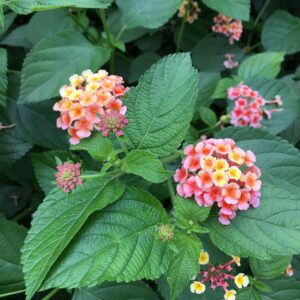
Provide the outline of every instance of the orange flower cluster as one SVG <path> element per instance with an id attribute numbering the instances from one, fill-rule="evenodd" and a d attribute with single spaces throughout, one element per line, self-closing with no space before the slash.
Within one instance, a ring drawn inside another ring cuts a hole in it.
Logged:
<path id="1" fill-rule="evenodd" d="M 184 0 L 182 4 L 179 9 L 178 17 L 183 18 L 186 16 L 186 22 L 190 24 L 194 23 L 198 18 L 198 14 L 199 14 L 201 10 L 197 1 L 192 1 L 189 4 L 190 0 Z"/>

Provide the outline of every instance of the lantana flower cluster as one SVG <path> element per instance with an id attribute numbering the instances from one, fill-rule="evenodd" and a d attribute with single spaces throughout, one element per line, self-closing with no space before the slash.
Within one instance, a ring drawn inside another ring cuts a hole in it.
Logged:
<path id="1" fill-rule="evenodd" d="M 186 16 L 186 22 L 190 24 L 194 23 L 198 18 L 198 16 L 201 10 L 197 1 L 184 0 L 179 9 L 178 16 L 178 17 L 183 18 Z"/>
<path id="2" fill-rule="evenodd" d="M 255 164 L 256 158 L 253 152 L 249 150 L 245 151 L 236 145 L 233 139 L 225 138 L 227 139 L 205 139 L 199 142 L 196 146 L 192 145 L 187 146 L 184 150 L 185 157 L 182 162 L 183 166 L 175 172 L 174 179 L 177 183 L 177 191 L 180 196 L 185 198 L 194 197 L 199 206 L 210 207 L 216 203 L 219 208 L 219 221 L 224 225 L 228 225 L 231 219 L 234 219 L 238 210 L 247 210 L 251 205 L 255 208 L 260 205 L 260 195 L 261 181 L 259 180 L 261 173 L 259 168 Z"/>
<path id="3" fill-rule="evenodd" d="M 222 15 L 218 15 L 213 19 L 215 24 L 212 28 L 213 32 L 220 33 L 228 37 L 229 39 L 229 43 L 232 44 L 236 41 L 239 41 L 241 37 L 243 30 L 242 21 L 240 20 L 233 20 L 232 18 Z"/>
<path id="4" fill-rule="evenodd" d="M 81 139 L 89 137 L 94 129 L 98 131 L 102 131 L 103 136 L 107 137 L 112 131 L 121 137 L 123 130 L 128 121 L 125 117 L 126 107 L 123 103 L 122 98 L 124 94 L 128 89 L 124 87 L 122 76 L 110 75 L 104 70 L 99 70 L 96 74 L 89 70 L 84 70 L 81 75 L 75 74 L 69 77 L 70 85 L 65 85 L 60 88 L 60 96 L 63 98 L 55 104 L 53 109 L 60 112 L 60 116 L 57 120 L 57 127 L 67 131 L 71 137 L 70 144 L 78 144 Z"/>
<path id="5" fill-rule="evenodd" d="M 282 102 L 280 95 L 275 95 L 275 99 L 268 101 L 263 98 L 259 93 L 259 92 L 252 89 L 248 86 L 242 82 L 235 87 L 230 87 L 227 91 L 227 95 L 228 99 L 235 101 L 235 106 L 231 113 L 231 124 L 235 126 L 249 126 L 253 127 L 258 128 L 262 126 L 261 122 L 265 115 L 269 120 L 272 116 L 272 113 L 277 112 L 283 110 L 275 108 L 268 110 L 265 107 L 270 104 L 281 106 Z"/>
<path id="6" fill-rule="evenodd" d="M 229 281 L 233 280 L 236 286 L 240 289 L 248 286 L 249 282 L 248 276 L 243 273 L 240 273 L 236 275 L 233 274 L 233 269 L 232 265 L 236 264 L 237 266 L 241 266 L 239 257 L 233 256 L 231 260 L 224 264 L 220 264 L 217 266 L 213 266 L 209 261 L 209 255 L 206 251 L 202 250 L 199 257 L 199 264 L 208 267 L 205 269 L 200 271 L 193 282 L 190 286 L 191 293 L 201 294 L 205 292 L 206 288 L 205 282 L 210 282 L 210 288 L 214 290 L 218 287 L 220 287 L 225 291 L 224 298 L 226 300 L 236 300 L 236 290 L 232 289 L 229 290 Z"/>
<path id="7" fill-rule="evenodd" d="M 225 59 L 224 64 L 225 68 L 229 69 L 233 69 L 237 67 L 238 67 L 239 63 L 238 62 L 233 60 L 234 56 L 234 54 L 228 53 L 226 53 L 225 55 L 226 61 Z"/>

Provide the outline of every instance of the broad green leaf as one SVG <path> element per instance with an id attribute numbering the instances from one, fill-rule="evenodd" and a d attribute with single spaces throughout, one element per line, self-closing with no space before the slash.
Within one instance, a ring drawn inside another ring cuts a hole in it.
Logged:
<path id="1" fill-rule="evenodd" d="M 280 71 L 281 64 L 284 59 L 284 53 L 269 52 L 267 53 L 262 53 L 251 56 L 243 61 L 239 67 L 238 72 L 238 76 L 245 80 L 251 78 L 262 78 L 275 79 Z"/>
<path id="2" fill-rule="evenodd" d="M 265 300 L 300 300 L 300 283 L 299 281 L 283 279 L 277 279 L 279 280 L 275 280 L 268 282 L 272 290 L 272 292 L 267 294 L 262 295 L 262 299 Z"/>
<path id="3" fill-rule="evenodd" d="M 1 48 L 0 49 L 0 107 L 5 107 L 6 105 L 6 98 L 7 80 L 7 53 L 5 49 Z"/>
<path id="4" fill-rule="evenodd" d="M 216 125 L 217 121 L 217 117 L 214 111 L 209 108 L 205 107 L 200 107 L 199 110 L 199 114 L 201 119 L 204 123 L 210 127 L 212 127 Z"/>
<path id="5" fill-rule="evenodd" d="M 21 88 L 19 100 L 22 103 L 39 102 L 59 95 L 59 89 L 62 85 L 67 83 L 70 76 L 75 73 L 79 73 L 88 68 L 95 70 L 103 65 L 109 59 L 109 51 L 102 47 L 92 45 L 79 33 L 75 31 L 62 31 L 54 34 L 42 40 L 34 46 L 25 59 L 21 80 Z"/>
<path id="6" fill-rule="evenodd" d="M 43 281 L 63 251 L 85 223 L 90 215 L 94 212 L 102 209 L 119 198 L 123 192 L 123 185 L 117 182 L 104 177 L 100 177 L 95 179 L 85 179 L 83 185 L 78 187 L 72 193 L 67 194 L 60 190 L 54 189 L 44 200 L 34 215 L 31 227 L 29 231 L 22 250 L 22 263 L 25 276 L 27 299 L 30 299 L 40 287 Z"/>
<path id="7" fill-rule="evenodd" d="M 77 289 L 72 298 L 72 300 L 90 300 L 91 298 L 95 300 L 114 300 L 112 299 L 125 300 L 158 300 L 160 299 L 156 293 L 146 284 L 142 282 L 122 283 L 107 282 L 92 288 L 87 288 Z"/>
<path id="8" fill-rule="evenodd" d="M 16 47 L 20 47 L 29 48 L 32 46 L 27 36 L 27 25 L 22 25 L 16 28 L 6 36 L 5 37 L 1 42 L 2 45 L 6 45 Z"/>
<path id="9" fill-rule="evenodd" d="M 71 288 L 87 286 L 94 286 L 105 281 L 134 281 L 142 279 L 153 279 L 157 278 L 166 271 L 168 260 L 168 248 L 166 243 L 162 242 L 156 237 L 158 225 L 168 222 L 168 217 L 165 210 L 157 199 L 147 192 L 138 189 L 130 188 L 123 198 L 115 203 L 96 213 L 91 216 L 88 221 L 60 258 L 47 277 L 42 287 L 44 289 L 55 287 L 67 287 Z"/>
<path id="10" fill-rule="evenodd" d="M 28 14 L 34 11 L 48 10 L 57 8 L 62 7 L 68 7 L 91 8 L 106 8 L 111 5 L 111 0 L 43 0 L 45 1 L 37 0 L 4 0 L 4 4 L 10 7 L 14 11 L 19 14 Z"/>
<path id="11" fill-rule="evenodd" d="M 247 288 L 240 291 L 242 292 L 238 293 L 238 295 L 236 299 L 239 300 L 262 300 L 262 298 L 258 291 L 251 287 Z"/>
<path id="12" fill-rule="evenodd" d="M 73 150 L 84 150 L 88 152 L 94 160 L 101 161 L 99 162 L 107 161 L 110 155 L 112 154 L 113 150 L 113 146 L 111 142 L 108 138 L 103 137 L 100 133 L 94 133 L 90 138 L 82 140 L 80 144 L 76 145 L 72 145 L 70 149 Z"/>
<path id="13" fill-rule="evenodd" d="M 159 183 L 167 180 L 173 173 L 165 169 L 162 163 L 155 155 L 148 151 L 135 149 L 129 152 L 122 162 L 122 166 L 121 169 L 125 172 L 130 174 L 134 174 L 140 176 L 146 180 L 155 183 Z"/>
<path id="14" fill-rule="evenodd" d="M 232 78 L 222 78 L 218 83 L 212 95 L 212 99 L 223 99 L 227 98 L 227 89 L 230 87 L 236 86 L 238 84 L 243 80 L 236 76 Z"/>
<path id="15" fill-rule="evenodd" d="M 203 1 L 207 6 L 223 15 L 231 17 L 231 18 L 240 19 L 247 21 L 249 20 L 250 14 L 250 0 L 203 0 Z"/>
<path id="16" fill-rule="evenodd" d="M 160 27 L 170 19 L 175 13 L 178 9 L 183 0 L 167 0 L 163 1 L 157 0 L 138 0 L 140 1 L 132 0 L 125 0 L 127 1 L 120 0 L 116 0 L 116 3 L 120 10 L 125 24 L 125 28 L 130 28 L 141 27 L 154 29 Z"/>
<path id="17" fill-rule="evenodd" d="M 20 264 L 20 249 L 23 243 L 24 239 L 26 235 L 26 229 L 18 224 L 11 221 L 6 220 L 4 217 L 0 216 L 0 270 L 1 268 L 0 277 L 0 298 L 5 296 L 7 294 L 23 290 L 24 288 L 24 282 L 22 270 Z"/>
<path id="18" fill-rule="evenodd" d="M 12 24 L 14 21 L 17 15 L 15 12 L 9 11 L 10 12 L 6 12 L 4 16 L 4 26 L 1 32 L 1 30 L 0 29 L 0 34 L 2 34 L 6 32 Z"/>
<path id="19" fill-rule="evenodd" d="M 259 279 L 272 279 L 278 277 L 283 274 L 286 270 L 292 259 L 292 256 L 275 256 L 270 260 L 261 260 L 253 258 L 250 258 L 250 263 L 251 269 L 255 277 Z"/>
<path id="20" fill-rule="evenodd" d="M 136 45 L 142 52 L 147 53 L 154 53 L 160 49 L 161 49 L 164 39 L 164 34 L 161 32 L 160 31 L 152 33 L 150 30 L 150 33 L 138 39 L 135 43 Z"/>
<path id="21" fill-rule="evenodd" d="M 255 153 L 257 161 L 256 164 L 261 169 L 262 175 L 262 189 L 261 204 L 257 209 L 251 208 L 245 212 L 239 211 L 236 217 L 229 226 L 220 225 L 216 217 L 210 218 L 205 224 L 210 231 L 209 233 L 212 240 L 221 250 L 228 254 L 244 257 L 250 256 L 260 259 L 271 259 L 272 256 L 279 255 L 281 256 L 286 255 L 298 254 L 300 247 L 300 192 L 299 185 L 300 175 L 299 171 L 300 163 L 300 155 L 298 150 L 283 140 L 262 130 L 249 128 L 228 128 L 217 135 L 218 138 L 230 137 L 234 139 L 242 149 L 246 150 L 250 149 Z"/>
<path id="22" fill-rule="evenodd" d="M 300 22 L 299 18 L 295 17 L 288 12 L 281 10 L 277 10 L 264 24 L 262 32 L 262 43 L 265 48 L 269 51 L 281 51 L 287 54 L 292 54 L 300 51 Z"/>
<path id="23" fill-rule="evenodd" d="M 130 141 L 132 147 L 147 150 L 159 156 L 166 156 L 171 154 L 175 151 L 182 141 L 185 135 L 191 121 L 197 94 L 197 89 L 198 75 L 196 71 L 192 66 L 191 60 L 189 54 L 175 54 L 163 58 L 150 68 L 140 79 L 137 87 L 133 88 L 125 95 L 126 103 L 128 110 L 128 118 L 129 122 L 125 129 L 125 135 Z"/>

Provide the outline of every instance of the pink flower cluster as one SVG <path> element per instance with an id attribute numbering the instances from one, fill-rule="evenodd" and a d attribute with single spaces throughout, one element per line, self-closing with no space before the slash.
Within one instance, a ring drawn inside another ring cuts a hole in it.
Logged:
<path id="1" fill-rule="evenodd" d="M 56 182 L 58 187 L 62 189 L 63 189 L 64 192 L 68 193 L 78 185 L 82 185 L 83 180 L 80 177 L 80 170 L 81 166 L 79 162 L 75 164 L 70 162 L 65 162 L 62 164 L 57 165 L 57 169 L 58 171 L 55 176 L 56 176 Z"/>
<path id="2" fill-rule="evenodd" d="M 266 110 L 264 107 L 269 104 L 274 104 L 280 106 L 282 105 L 281 97 L 277 95 L 274 100 L 266 101 L 257 91 L 253 90 L 242 82 L 235 87 L 230 87 L 227 91 L 227 95 L 228 99 L 235 101 L 235 107 L 231 113 L 231 124 L 235 126 L 249 126 L 257 128 L 262 127 L 261 122 L 265 114 L 269 120 L 272 116 L 273 112 L 281 111 L 281 109 L 274 109 Z"/>
<path id="3" fill-rule="evenodd" d="M 225 68 L 229 69 L 233 69 L 237 67 L 238 67 L 239 63 L 233 60 L 234 56 L 234 54 L 229 53 L 225 54 L 226 61 L 225 59 L 224 64 Z"/>
<path id="4" fill-rule="evenodd" d="M 199 206 L 209 207 L 216 203 L 220 209 L 219 212 L 219 220 L 223 225 L 228 225 L 231 219 L 235 218 L 237 210 L 247 210 L 251 204 L 255 208 L 260 205 L 260 194 L 261 182 L 259 178 L 261 174 L 260 169 L 254 165 L 256 158 L 252 151 L 245 151 L 238 147 L 233 140 L 228 139 L 209 139 L 200 141 L 196 146 L 192 145 L 187 146 L 184 150 L 186 157 L 182 160 L 183 165 L 181 169 L 177 169 L 175 173 L 174 178 L 177 183 L 177 191 L 180 196 L 185 198 L 194 197 Z"/>
<path id="5" fill-rule="evenodd" d="M 103 136 L 107 137 L 111 131 L 120 136 L 123 135 L 123 129 L 128 122 L 125 116 L 127 107 L 123 105 L 122 98 L 124 94 L 128 89 L 123 86 L 123 78 L 115 75 L 110 75 L 104 70 L 99 70 L 96 74 L 89 70 L 85 70 L 81 75 L 75 74 L 69 77 L 70 85 L 61 86 L 60 93 L 62 99 L 55 104 L 53 109 L 60 112 L 60 116 L 57 120 L 57 128 L 67 129 L 70 136 L 70 144 L 78 144 L 81 139 L 89 137 L 93 129 L 102 131 Z"/>
<path id="6" fill-rule="evenodd" d="M 219 15 L 214 18 L 214 22 L 215 24 L 212 28 L 213 32 L 224 34 L 225 36 L 229 37 L 229 43 L 232 44 L 236 41 L 239 41 L 241 37 L 243 29 L 242 22 L 241 20 L 234 20 L 231 18 L 223 15 Z"/>

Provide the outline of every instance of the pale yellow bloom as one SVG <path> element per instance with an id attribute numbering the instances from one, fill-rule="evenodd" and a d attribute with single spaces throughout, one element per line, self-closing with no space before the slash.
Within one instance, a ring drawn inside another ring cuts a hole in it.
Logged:
<path id="1" fill-rule="evenodd" d="M 235 276 L 235 283 L 237 287 L 241 289 L 241 288 L 246 287 L 248 286 L 249 282 L 249 277 L 242 273 L 239 273 L 239 274 Z"/>
<path id="2" fill-rule="evenodd" d="M 207 252 L 203 250 L 202 250 L 199 256 L 199 264 L 201 265 L 205 265 L 209 263 L 209 256 L 208 252 Z"/>
<path id="3" fill-rule="evenodd" d="M 236 256 L 232 256 L 232 258 L 237 266 L 240 267 L 241 265 L 241 261 L 240 257 Z"/>
<path id="4" fill-rule="evenodd" d="M 203 283 L 196 281 L 194 281 L 190 286 L 190 290 L 192 293 L 201 294 L 205 292 L 206 288 L 206 287 Z"/>
<path id="5" fill-rule="evenodd" d="M 236 298 L 236 291 L 234 290 L 230 290 L 226 292 L 224 296 L 224 299 L 227 300 L 235 300 Z"/>
<path id="6" fill-rule="evenodd" d="M 234 166 L 233 166 L 229 168 L 228 171 L 229 178 L 233 179 L 238 180 L 241 178 L 242 173 L 238 167 Z"/>

